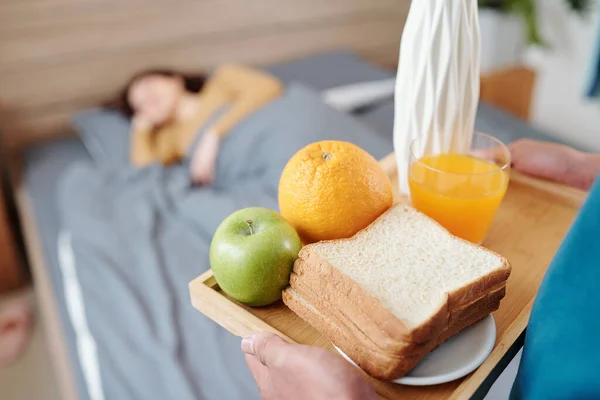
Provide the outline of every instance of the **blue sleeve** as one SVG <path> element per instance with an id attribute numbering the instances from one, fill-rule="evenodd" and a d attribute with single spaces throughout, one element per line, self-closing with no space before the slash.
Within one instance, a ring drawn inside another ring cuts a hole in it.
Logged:
<path id="1" fill-rule="evenodd" d="M 586 202 L 556 255 L 548 270 L 537 295 L 527 330 L 522 360 L 510 399 L 600 399 L 600 178 L 591 191 Z"/>

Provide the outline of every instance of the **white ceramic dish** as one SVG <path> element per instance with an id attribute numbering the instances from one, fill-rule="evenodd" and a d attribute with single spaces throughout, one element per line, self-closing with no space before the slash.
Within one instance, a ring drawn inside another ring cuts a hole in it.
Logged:
<path id="1" fill-rule="evenodd" d="M 465 329 L 452 337 L 429 354 L 412 370 L 408 374 L 393 382 L 405 385 L 419 386 L 434 385 L 449 382 L 465 376 L 472 372 L 482 364 L 492 351 L 496 340 L 496 330 L 494 318 L 490 315 L 477 323 Z M 357 366 L 354 362 L 338 348 L 334 346 L 346 360 Z"/>

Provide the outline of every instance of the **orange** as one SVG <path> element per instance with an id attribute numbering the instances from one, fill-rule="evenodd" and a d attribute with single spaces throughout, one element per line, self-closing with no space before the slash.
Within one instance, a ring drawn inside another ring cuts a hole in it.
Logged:
<path id="1" fill-rule="evenodd" d="M 295 228 L 304 242 L 309 243 L 317 241 L 350 237 L 370 224 L 393 204 L 393 196 L 390 180 L 374 158 L 364 150 L 350 143 L 338 141 L 321 141 L 309 145 L 297 152 L 289 161 L 282 174 L 279 185 L 279 205 L 281 213 Z"/>

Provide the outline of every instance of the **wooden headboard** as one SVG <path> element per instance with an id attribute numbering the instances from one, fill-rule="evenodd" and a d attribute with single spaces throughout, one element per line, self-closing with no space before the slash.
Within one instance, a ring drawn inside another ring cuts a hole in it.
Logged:
<path id="1" fill-rule="evenodd" d="M 379 63 L 393 65 L 397 60 L 399 42 L 410 0 L 52 0 L 1 0 L 0 5 L 0 130 L 7 145 L 13 148 L 67 132 L 68 120 L 75 111 L 101 103 L 114 94 L 134 72 L 147 68 L 159 66 L 191 70 L 204 70 L 227 61 L 261 64 L 283 60 L 337 48 L 350 48 Z"/>

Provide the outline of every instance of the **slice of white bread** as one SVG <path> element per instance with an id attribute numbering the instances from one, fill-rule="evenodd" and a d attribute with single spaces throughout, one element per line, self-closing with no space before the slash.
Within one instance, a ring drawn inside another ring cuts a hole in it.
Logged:
<path id="1" fill-rule="evenodd" d="M 337 325 L 338 320 L 333 319 L 323 313 L 304 299 L 302 295 L 293 289 L 288 289 L 283 294 L 283 301 L 289 308 L 326 336 L 368 374 L 378 379 L 385 380 L 393 380 L 405 375 L 413 368 L 430 352 L 440 344 L 456 333 L 480 320 L 498 308 L 499 302 L 485 308 L 478 308 L 470 315 L 458 320 L 446 329 L 434 340 L 426 343 L 420 344 L 418 348 L 413 348 L 410 353 L 394 354 L 386 353 L 375 347 L 367 340 L 365 335 L 360 332 L 349 330 L 345 327 Z"/>
<path id="2" fill-rule="evenodd" d="M 486 249 L 455 237 L 435 221 L 407 206 L 399 205 L 390 209 L 369 226 L 351 238 L 316 243 L 303 247 L 294 266 L 294 272 L 300 279 L 313 281 L 309 286 L 318 288 L 317 280 L 330 283 L 329 289 L 347 298 L 347 307 L 357 307 L 391 338 L 402 342 L 429 343 L 437 338 L 449 325 L 451 311 L 503 287 L 512 269 L 506 259 Z M 294 289 L 294 279 L 290 285 Z M 330 306 L 336 303 L 332 299 Z M 310 296 L 307 301 L 312 304 Z"/>

